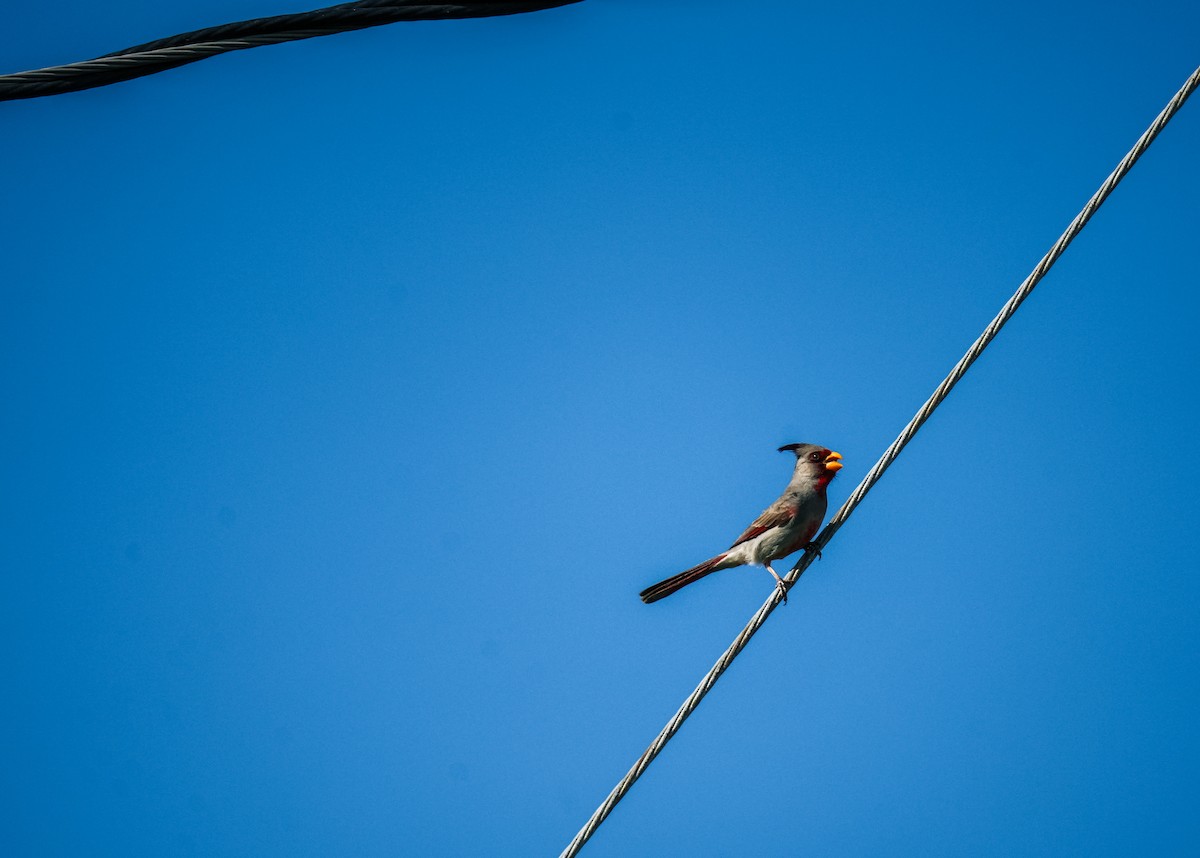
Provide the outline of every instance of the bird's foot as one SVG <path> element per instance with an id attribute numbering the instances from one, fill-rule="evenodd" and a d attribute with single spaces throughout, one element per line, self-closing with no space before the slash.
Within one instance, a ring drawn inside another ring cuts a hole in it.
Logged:
<path id="1" fill-rule="evenodd" d="M 782 603 L 786 605 L 788 598 L 788 593 L 787 588 L 782 578 L 774 571 L 769 562 L 764 566 L 772 576 L 776 583 L 776 588 L 780 594 Z"/>
<path id="2" fill-rule="evenodd" d="M 815 542 L 810 542 L 805 545 L 805 551 L 811 551 L 815 552 L 817 561 L 818 560 L 822 559 L 822 553 L 820 549 Z"/>

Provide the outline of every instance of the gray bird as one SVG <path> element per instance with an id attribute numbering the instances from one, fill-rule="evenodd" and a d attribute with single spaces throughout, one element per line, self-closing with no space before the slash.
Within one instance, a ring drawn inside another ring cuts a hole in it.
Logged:
<path id="1" fill-rule="evenodd" d="M 645 589 L 640 595 L 643 602 L 650 603 L 663 598 L 715 571 L 743 565 L 764 566 L 773 576 L 786 604 L 787 590 L 781 578 L 771 566 L 772 562 L 808 546 L 821 525 L 827 510 L 826 487 L 843 466 L 840 454 L 819 445 L 809 444 L 789 444 L 779 448 L 780 452 L 793 451 L 796 459 L 793 475 L 783 494 L 756 519 L 726 552 Z"/>

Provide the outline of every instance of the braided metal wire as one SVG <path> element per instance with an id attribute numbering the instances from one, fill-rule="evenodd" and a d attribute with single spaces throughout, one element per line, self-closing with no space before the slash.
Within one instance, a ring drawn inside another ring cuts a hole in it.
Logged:
<path id="1" fill-rule="evenodd" d="M 1200 68 L 1197 68 L 1135 144 L 986 328 L 917 412 L 831 519 L 814 542 L 784 578 L 785 586 L 791 588 L 884 473 L 1002 328 L 1174 115 L 1200 84 Z M 695 709 L 781 601 L 782 595 L 774 588 L 771 595 L 683 703 L 675 714 L 562 852 L 560 858 L 574 857 Z"/>
<path id="2" fill-rule="evenodd" d="M 0 101 L 47 96 L 97 87 L 152 74 L 228 52 L 346 32 L 400 21 L 456 19 L 510 15 L 567 5 L 580 0 L 525 0 L 521 2 L 499 2 L 495 0 L 476 0 L 451 4 L 422 4 L 407 0 L 361 0 L 313 11 L 260 18 L 201 29 L 128 48 L 89 60 L 0 76 Z"/>

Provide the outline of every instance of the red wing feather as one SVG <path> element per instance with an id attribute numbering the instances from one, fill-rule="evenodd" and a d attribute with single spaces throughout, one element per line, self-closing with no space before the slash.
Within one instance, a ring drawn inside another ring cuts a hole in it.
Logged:
<path id="1" fill-rule="evenodd" d="M 796 508 L 772 506 L 763 512 L 731 546 L 731 548 L 756 537 L 770 529 L 788 524 L 796 515 Z"/>

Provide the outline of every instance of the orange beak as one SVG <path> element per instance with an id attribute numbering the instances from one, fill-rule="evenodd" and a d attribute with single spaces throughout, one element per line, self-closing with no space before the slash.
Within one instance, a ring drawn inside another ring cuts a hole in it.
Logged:
<path id="1" fill-rule="evenodd" d="M 842 457 L 840 453 L 834 452 L 830 452 L 825 461 L 825 466 L 827 471 L 831 471 L 835 473 L 843 468 L 844 466 L 841 461 Z"/>

